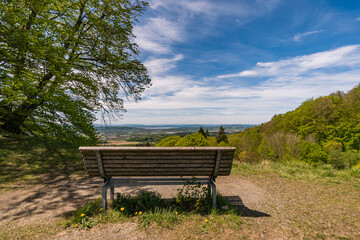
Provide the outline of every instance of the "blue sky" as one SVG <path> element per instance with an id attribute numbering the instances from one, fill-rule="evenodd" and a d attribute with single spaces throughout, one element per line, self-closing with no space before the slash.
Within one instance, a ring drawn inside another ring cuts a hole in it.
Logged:
<path id="1" fill-rule="evenodd" d="M 284 113 L 294 109 L 307 99 L 327 95 L 338 90 L 347 91 L 360 83 L 360 1 L 284 0 L 248 0 L 226 1 L 184 0 L 180 1 L 152 0 L 149 7 L 134 28 L 135 40 L 141 52 L 140 59 L 148 68 L 153 85 L 144 92 L 142 100 L 138 102 L 128 101 L 124 104 L 127 111 L 122 118 L 112 120 L 112 124 L 256 124 L 269 121 L 274 114 Z"/>

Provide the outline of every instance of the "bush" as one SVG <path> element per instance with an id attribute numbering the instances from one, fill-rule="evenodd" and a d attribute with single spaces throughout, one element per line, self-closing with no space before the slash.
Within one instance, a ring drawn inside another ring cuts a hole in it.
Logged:
<path id="1" fill-rule="evenodd" d="M 160 208 L 164 206 L 164 201 L 165 200 L 161 199 L 161 195 L 157 193 L 144 191 L 135 197 L 132 198 L 130 195 L 122 195 L 118 193 L 115 200 L 113 202 L 113 208 L 114 210 L 123 212 L 126 215 L 133 215 L 137 212 L 142 212 L 151 210 L 155 210 L 156 208 Z"/>
<path id="2" fill-rule="evenodd" d="M 326 163 L 328 159 L 328 155 L 327 154 L 321 147 L 321 146 L 316 143 L 311 143 L 307 141 L 304 140 L 301 144 L 301 159 L 309 163 L 316 164 L 321 162 Z"/>
<path id="3" fill-rule="evenodd" d="M 188 135 L 184 137 L 175 144 L 175 146 L 182 147 L 189 147 L 204 146 L 208 146 L 208 143 L 206 138 L 201 134 L 197 133 L 193 133 L 193 134 Z"/>
<path id="4" fill-rule="evenodd" d="M 359 152 L 355 150 L 348 150 L 342 154 L 342 159 L 344 162 L 346 166 L 344 167 L 350 168 L 360 162 L 360 159 Z"/>
<path id="5" fill-rule="evenodd" d="M 332 140 L 328 141 L 325 145 L 324 143 L 323 149 L 328 153 L 330 153 L 332 151 L 341 151 L 343 150 L 343 146 L 342 143 L 334 141 L 335 140 Z"/>
<path id="6" fill-rule="evenodd" d="M 260 161 L 260 159 L 258 155 L 252 152 L 248 151 L 245 151 L 241 152 L 238 156 L 238 160 L 241 162 L 252 163 L 256 163 Z"/>
<path id="7" fill-rule="evenodd" d="M 171 147 L 176 145 L 176 143 L 182 138 L 179 136 L 169 136 L 171 137 L 167 137 L 163 139 L 158 143 L 154 146 L 161 147 Z"/>
<path id="8" fill-rule="evenodd" d="M 328 163 L 330 163 L 334 168 L 339 169 L 344 169 L 346 166 L 346 164 L 343 158 L 342 157 L 342 152 L 338 150 L 331 150 L 328 155 Z"/>
<path id="9" fill-rule="evenodd" d="M 213 147 L 217 146 L 217 142 L 215 137 L 207 137 L 207 145 L 210 146 L 215 146 Z"/>
<path id="10" fill-rule="evenodd" d="M 354 150 L 350 150 L 345 152 L 342 152 L 338 150 L 332 150 L 331 152 L 330 150 L 328 157 L 328 161 L 334 168 L 339 169 L 350 168 L 355 165 L 359 162 L 360 157 L 358 152 Z"/>

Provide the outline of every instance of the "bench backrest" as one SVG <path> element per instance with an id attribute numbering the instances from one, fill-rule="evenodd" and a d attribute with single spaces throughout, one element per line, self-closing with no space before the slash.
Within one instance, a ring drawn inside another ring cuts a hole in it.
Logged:
<path id="1" fill-rule="evenodd" d="M 87 173 L 91 176 L 111 177 L 116 176 L 215 176 L 224 176 L 230 174 L 235 148 L 231 147 L 80 147 L 79 149 L 82 154 Z"/>

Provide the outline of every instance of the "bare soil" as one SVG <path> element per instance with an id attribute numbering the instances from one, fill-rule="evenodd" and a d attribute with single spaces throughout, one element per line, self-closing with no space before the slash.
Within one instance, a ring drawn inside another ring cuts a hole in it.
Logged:
<path id="1" fill-rule="evenodd" d="M 12 238 L 10 232 L 19 231 L 29 231 L 22 237 L 30 239 L 162 239 L 324 239 L 360 239 L 360 192 L 358 188 L 346 184 L 320 183 L 282 178 L 275 174 L 269 174 L 260 176 L 240 176 L 218 177 L 217 182 L 217 189 L 221 194 L 229 199 L 231 203 L 238 206 L 240 215 L 244 223 L 236 230 L 226 227 L 205 232 L 199 230 L 200 223 L 196 220 L 190 219 L 181 223 L 173 229 L 161 228 L 153 226 L 145 230 L 139 229 L 135 220 L 123 223 L 114 223 L 100 224 L 89 230 L 82 230 L 70 228 L 62 229 L 45 226 L 56 226 L 56 222 L 94 198 L 100 198 L 102 179 L 91 179 L 84 177 L 74 177 L 61 175 L 43 176 L 42 184 L 25 188 L 18 186 L 7 186 L 7 191 L 0 191 L 0 235 L 5 239 Z M 143 190 L 159 192 L 164 198 L 174 197 L 178 186 L 155 186 L 149 187 L 116 188 L 116 192 L 135 194 Z"/>

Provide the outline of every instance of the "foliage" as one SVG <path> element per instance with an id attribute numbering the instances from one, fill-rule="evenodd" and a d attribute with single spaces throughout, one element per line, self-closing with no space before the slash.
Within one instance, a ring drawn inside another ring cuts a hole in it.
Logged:
<path id="1" fill-rule="evenodd" d="M 215 137 L 209 137 L 211 136 L 207 137 L 207 145 L 210 146 L 215 146 L 213 147 L 217 146 L 217 142 Z"/>
<path id="2" fill-rule="evenodd" d="M 95 200 L 95 201 L 87 203 L 82 207 L 77 210 L 73 213 L 73 217 L 72 221 L 75 225 L 76 227 L 83 228 L 92 228 L 96 223 L 92 217 L 102 211 L 100 199 Z"/>
<path id="3" fill-rule="evenodd" d="M 220 126 L 218 131 L 217 134 L 216 139 L 218 144 L 219 143 L 223 142 L 225 143 L 229 143 L 228 139 L 225 133 L 225 128 L 224 130 L 223 126 Z"/>
<path id="4" fill-rule="evenodd" d="M 179 147 L 183 147 L 194 146 L 192 147 L 201 146 L 208 146 L 208 143 L 205 137 L 201 134 L 197 133 L 193 133 L 193 134 L 188 135 L 180 139 L 175 145 L 175 146 Z"/>
<path id="5" fill-rule="evenodd" d="M 208 196 L 208 187 L 204 186 L 199 185 L 201 184 L 196 184 L 196 182 L 191 182 L 191 183 L 184 185 L 184 187 L 180 189 L 178 189 L 178 192 L 176 196 L 176 207 L 182 210 L 183 211 L 193 211 L 198 212 L 196 211 L 203 210 L 204 212 L 204 207 L 207 206 L 210 201 L 210 196 Z"/>
<path id="6" fill-rule="evenodd" d="M 208 130 L 208 128 L 205 132 L 204 130 L 201 126 L 198 132 L 199 133 L 205 137 L 206 138 L 210 136 L 210 134 Z"/>
<path id="7" fill-rule="evenodd" d="M 297 109 L 283 114 L 275 115 L 272 120 L 259 126 L 253 127 L 238 134 L 233 134 L 228 136 L 230 145 L 236 147 L 236 156 L 240 157 L 240 152 L 246 152 L 244 155 L 250 152 L 264 159 L 274 161 L 286 161 L 301 160 L 316 165 L 329 163 L 336 169 L 350 168 L 356 164 L 359 160 L 358 152 L 360 149 L 360 124 L 358 119 L 360 118 L 360 84 L 347 93 L 337 92 L 324 97 L 320 97 L 316 99 L 310 99 L 302 103 Z"/>
<path id="8" fill-rule="evenodd" d="M 210 134 L 208 129 L 206 129 L 204 136 L 206 138 L 210 137 Z"/>
<path id="9" fill-rule="evenodd" d="M 206 137 L 205 134 L 205 132 L 203 128 L 201 126 L 198 132 L 200 134 L 204 136 L 205 137 Z"/>
<path id="10" fill-rule="evenodd" d="M 122 195 L 118 193 L 115 200 L 113 202 L 113 209 L 118 210 L 116 211 L 121 211 L 126 215 L 133 215 L 137 212 L 143 212 L 147 211 L 154 210 L 163 206 L 164 205 L 164 201 L 158 193 L 144 191 L 140 193 L 140 194 L 133 198 L 129 195 Z"/>
<path id="11" fill-rule="evenodd" d="M 171 147 L 176 145 L 176 143 L 182 138 L 179 136 L 169 136 L 171 137 L 167 137 L 163 139 L 154 146 L 161 147 Z"/>
<path id="12" fill-rule="evenodd" d="M 237 158 L 239 158 L 237 159 L 241 162 L 253 163 L 256 163 L 260 161 L 260 157 L 254 153 L 249 151 L 242 151 L 244 152 L 240 152 L 240 153 Z"/>
<path id="13" fill-rule="evenodd" d="M 45 1 L 5 0 L 0 2 L 0 57 L 0 128 L 11 133 L 23 133 L 51 138 L 64 139 L 79 143 L 86 142 L 96 143 L 96 133 L 92 123 L 95 118 L 95 111 L 101 111 L 105 116 L 120 114 L 123 110 L 123 97 L 140 100 L 143 90 L 151 85 L 145 66 L 135 58 L 138 54 L 137 46 L 133 41 L 133 25 L 146 6 L 143 2 L 124 0 L 111 1 L 105 0 L 84 1 L 78 0 L 66 0 Z"/>

